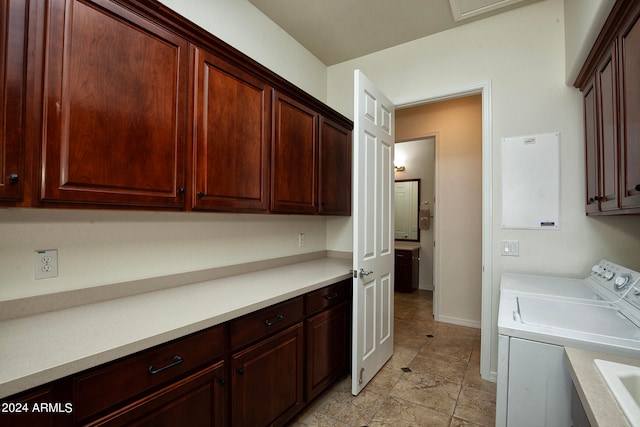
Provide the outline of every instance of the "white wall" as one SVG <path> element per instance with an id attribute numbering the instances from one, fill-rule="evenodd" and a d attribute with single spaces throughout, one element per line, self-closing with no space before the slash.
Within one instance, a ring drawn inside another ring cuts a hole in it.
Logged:
<path id="1" fill-rule="evenodd" d="M 565 28 L 566 74 L 566 82 L 569 86 L 573 84 L 606 19 L 615 3 L 615 0 L 564 0 Z"/>
<path id="2" fill-rule="evenodd" d="M 492 348 L 492 371 L 496 368 L 497 342 L 496 330 L 500 273 L 507 271 L 521 271 L 578 277 L 587 276 L 591 265 L 602 257 L 640 270 L 640 217 L 589 218 L 584 213 L 585 165 L 580 91 L 565 85 L 564 5 L 562 0 L 547 0 L 444 32 L 330 67 L 328 71 L 328 102 L 344 114 L 352 117 L 353 69 L 361 69 L 397 106 L 431 97 L 433 94 L 491 80 L 492 124 L 493 169 L 492 174 L 493 202 L 492 322 L 494 326 Z M 545 231 L 501 230 L 500 225 L 501 200 L 500 191 L 500 137 L 553 131 L 561 132 L 560 162 L 561 188 L 560 220 L 562 225 L 560 231 Z M 502 239 L 520 240 L 520 257 L 500 257 L 499 244 Z M 333 239 L 347 250 L 347 240 Z"/>
<path id="3" fill-rule="evenodd" d="M 165 5 L 268 68 L 322 101 L 326 103 L 326 66 L 276 24 L 246 0 L 159 0 Z"/>
<path id="4" fill-rule="evenodd" d="M 327 243 L 325 217 L 266 215 L 234 215 L 210 213 L 189 213 L 25 209 L 0 209 L 0 300 L 10 300 L 16 298 L 82 288 L 260 260 L 325 250 Z M 246 0 L 165 0 L 165 4 L 321 100 L 326 98 L 326 67 Z M 56 279 L 34 280 L 34 250 L 58 249 L 59 275 Z M 298 235 L 305 232 L 305 246 L 298 249 Z"/>

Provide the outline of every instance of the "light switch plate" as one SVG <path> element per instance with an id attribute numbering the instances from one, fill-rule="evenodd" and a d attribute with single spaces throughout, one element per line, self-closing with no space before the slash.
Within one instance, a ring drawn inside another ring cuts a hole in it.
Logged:
<path id="1" fill-rule="evenodd" d="M 501 243 L 501 255 L 504 256 L 519 256 L 519 241 L 517 240 L 502 240 Z"/>

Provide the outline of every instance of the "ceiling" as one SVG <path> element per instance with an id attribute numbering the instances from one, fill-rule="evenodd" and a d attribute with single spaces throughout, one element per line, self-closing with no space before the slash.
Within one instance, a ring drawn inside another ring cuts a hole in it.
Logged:
<path id="1" fill-rule="evenodd" d="M 532 3 L 540 0 L 248 0 L 255 6 L 324 63 L 329 66 L 465 24 Z"/>

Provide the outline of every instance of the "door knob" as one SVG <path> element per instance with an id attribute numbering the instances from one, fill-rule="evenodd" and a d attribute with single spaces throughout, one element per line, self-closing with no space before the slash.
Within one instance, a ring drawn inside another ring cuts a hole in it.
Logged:
<path id="1" fill-rule="evenodd" d="M 362 267 L 359 271 L 359 277 L 361 278 L 368 275 L 373 274 L 373 271 L 365 271 Z"/>

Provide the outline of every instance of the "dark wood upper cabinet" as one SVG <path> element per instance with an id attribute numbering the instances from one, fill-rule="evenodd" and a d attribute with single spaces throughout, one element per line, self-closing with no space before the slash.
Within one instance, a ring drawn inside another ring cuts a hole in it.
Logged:
<path id="1" fill-rule="evenodd" d="M 105 0 L 51 0 L 48 16 L 48 41 L 45 64 L 45 76 L 42 153 L 41 200 L 47 202 L 77 202 L 93 204 L 179 208 L 184 206 L 186 126 L 189 60 L 188 43 L 181 37 L 115 3 Z"/>
<path id="2" fill-rule="evenodd" d="M 29 2 L 22 0 L 0 0 L 0 99 L 2 103 L 0 114 L 0 201 L 22 201 L 25 176 L 24 150 L 25 126 L 25 116 L 26 68 L 27 52 L 28 12 Z"/>
<path id="3" fill-rule="evenodd" d="M 275 99 L 274 126 L 274 138 L 272 152 L 272 173 L 271 208 L 272 212 L 289 213 L 317 213 L 317 146 L 319 113 L 304 104 L 277 92 Z"/>
<path id="4" fill-rule="evenodd" d="M 640 162 L 640 82 L 637 77 L 640 73 L 640 27 L 638 23 L 640 16 L 640 3 L 618 0 L 615 4 L 585 62 L 574 84 L 583 93 L 586 154 L 586 214 L 591 215 L 640 214 L 640 170 L 637 166 Z"/>
<path id="5" fill-rule="evenodd" d="M 318 208 L 320 214 L 335 215 L 351 215 L 351 198 L 352 138 L 351 129 L 323 117 L 320 121 L 319 154 L 319 179 L 318 186 L 319 204 Z"/>
<path id="6" fill-rule="evenodd" d="M 620 94 L 621 148 L 620 152 L 621 186 L 621 208 L 640 208 L 640 74 L 640 7 L 637 7 L 624 24 L 620 37 L 620 68 L 619 72 Z"/>
<path id="7" fill-rule="evenodd" d="M 197 123 L 196 141 L 194 145 L 194 162 L 195 176 L 191 207 L 195 209 L 266 212 L 269 206 L 268 192 L 271 134 L 272 87 L 250 74 L 203 50 L 196 49 L 196 73 L 195 112 Z"/>
<path id="8" fill-rule="evenodd" d="M 3 102 L 0 123 L 0 203 L 4 206 L 45 207 L 77 207 L 301 214 L 350 215 L 351 179 L 351 131 L 353 123 L 316 99 L 155 0 L 0 0 L 0 98 Z"/>

